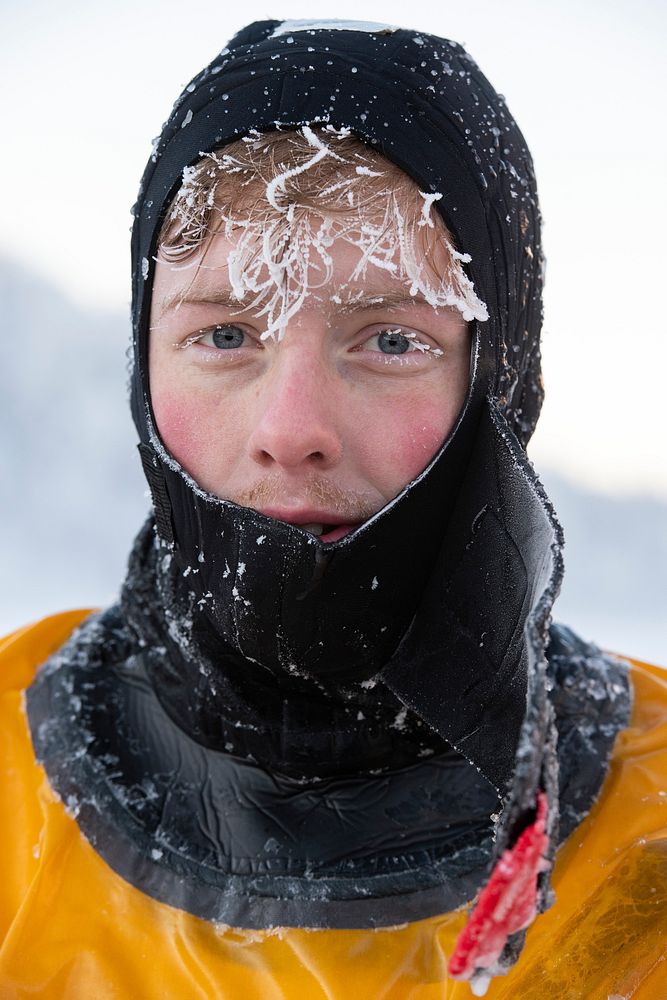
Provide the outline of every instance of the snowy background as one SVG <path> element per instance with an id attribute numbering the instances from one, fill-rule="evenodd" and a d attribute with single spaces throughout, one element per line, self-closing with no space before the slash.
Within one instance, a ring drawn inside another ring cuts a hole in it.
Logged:
<path id="1" fill-rule="evenodd" d="M 667 71 L 662 48 L 667 32 L 667 5 L 656 0 L 527 1 L 412 2 L 408 11 L 392 0 L 286 2 L 270 8 L 248 0 L 239 18 L 216 0 L 195 0 L 186 7 L 171 0 L 115 0 L 115 4 L 0 0 L 0 82 L 3 92 L 2 223 L 0 227 L 0 455 L 1 633 L 53 610 L 107 603 L 116 593 L 130 542 L 148 507 L 125 398 L 125 350 L 129 329 L 129 211 L 151 143 L 179 90 L 245 21 L 267 17 L 357 17 L 403 24 L 463 41 L 508 102 L 533 150 L 541 193 L 548 264 L 544 349 L 547 402 L 530 452 L 565 526 L 567 578 L 555 615 L 608 648 L 667 664 L 667 419 L 664 412 L 667 341 L 663 288 L 667 266 L 667 187 L 664 176 L 667 144 L 663 105 Z"/>

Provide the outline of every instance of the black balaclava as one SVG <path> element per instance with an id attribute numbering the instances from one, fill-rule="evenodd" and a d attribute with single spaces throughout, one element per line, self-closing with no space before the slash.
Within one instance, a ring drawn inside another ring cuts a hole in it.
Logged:
<path id="1" fill-rule="evenodd" d="M 120 604 L 92 617 L 44 667 L 27 695 L 35 751 L 64 802 L 74 803 L 79 826 L 110 866 L 149 896 L 234 927 L 385 927 L 442 913 L 471 900 L 488 879 L 450 966 L 451 974 L 481 980 L 510 967 L 520 951 L 524 926 L 550 902 L 549 871 L 557 842 L 584 816 L 601 782 L 614 735 L 627 718 L 626 687 L 598 651 L 553 628 L 548 666 L 545 655 L 549 614 L 561 580 L 560 531 L 524 451 L 542 403 L 539 345 L 542 275 L 538 206 L 530 155 L 506 106 L 459 44 L 415 32 L 357 23 L 265 21 L 248 26 L 185 88 L 159 138 L 142 180 L 133 233 L 133 412 L 156 515 L 137 538 Z M 457 424 L 426 470 L 384 509 L 337 543 L 324 544 L 307 532 L 204 493 L 168 454 L 159 438 L 150 403 L 147 357 L 150 305 L 159 232 L 186 168 L 224 144 L 257 132 L 326 124 L 348 129 L 411 176 L 423 192 L 442 195 L 434 204 L 470 261 L 466 270 L 490 317 L 473 325 L 473 357 L 468 394 Z M 489 902 L 509 869 L 517 908 L 507 905 L 501 934 L 489 914 Z M 590 696 L 588 678 L 593 672 L 604 695 Z M 584 752 L 576 733 L 587 719 Z"/>
<path id="2" fill-rule="evenodd" d="M 249 25 L 185 88 L 157 142 L 141 183 L 132 240 L 134 353 L 132 404 L 144 466 L 153 496 L 158 531 L 181 574 L 197 568 L 188 581 L 197 602 L 193 630 L 210 655 L 235 653 L 276 673 L 295 670 L 320 679 L 354 682 L 377 678 L 481 771 L 496 787 L 505 804 L 497 831 L 497 853 L 505 850 L 534 818 L 538 791 L 545 789 L 549 804 L 546 831 L 553 836 L 557 810 L 551 711 L 546 695 L 544 647 L 548 617 L 561 575 L 559 529 L 523 450 L 538 418 L 542 397 L 539 344 L 542 280 L 539 213 L 531 158 L 521 134 L 502 100 L 460 45 L 424 34 L 389 28 L 265 21 Z M 337 543 L 324 545 L 306 532 L 204 493 L 165 451 L 151 413 L 148 372 L 148 329 L 157 240 L 168 206 L 182 182 L 183 171 L 209 151 L 251 133 L 309 124 L 346 127 L 410 175 L 423 191 L 443 194 L 437 205 L 459 248 L 472 257 L 467 272 L 489 313 L 488 322 L 474 324 L 474 358 L 468 395 L 457 425 L 426 471 L 374 517 Z M 172 686 L 170 713 L 177 718 L 186 713 L 187 690 Z M 547 879 L 543 874 L 540 908 L 547 903 Z"/>

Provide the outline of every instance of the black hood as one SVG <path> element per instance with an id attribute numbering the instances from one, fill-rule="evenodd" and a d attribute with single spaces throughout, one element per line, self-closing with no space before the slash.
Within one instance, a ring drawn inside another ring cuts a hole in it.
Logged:
<path id="1" fill-rule="evenodd" d="M 546 692 L 545 645 L 549 615 L 561 578 L 560 531 L 524 450 L 536 423 L 542 399 L 539 344 L 542 280 L 539 214 L 532 163 L 524 141 L 505 104 L 460 45 L 433 36 L 391 28 L 370 30 L 265 20 L 246 27 L 184 90 L 162 131 L 142 179 L 132 238 L 134 360 L 132 406 L 144 466 L 153 496 L 159 540 L 191 595 L 187 627 L 170 631 L 184 656 L 183 681 L 162 686 L 166 711 L 185 725 L 193 707 L 186 648 L 205 650 L 209 661 L 235 656 L 248 666 L 342 682 L 379 681 L 490 779 L 505 803 L 496 832 L 496 852 L 503 852 L 534 817 L 537 791 L 546 790 L 549 803 L 547 829 L 553 845 L 558 812 L 553 719 Z M 470 387 L 456 427 L 426 470 L 383 510 L 339 542 L 325 545 L 301 530 L 204 493 L 165 451 L 153 421 L 148 380 L 148 329 L 157 240 L 168 206 L 181 184 L 183 170 L 208 152 L 248 134 L 310 124 L 346 127 L 410 175 L 423 191 L 442 194 L 436 205 L 461 250 L 472 257 L 466 269 L 490 319 L 474 323 Z M 540 907 L 548 902 L 548 874 L 541 875 Z"/>
<path id="2" fill-rule="evenodd" d="M 162 538 L 175 546 L 175 557 L 183 572 L 198 570 L 190 579 L 204 619 L 241 654 L 275 670 L 291 665 L 306 672 L 371 677 L 384 665 L 408 629 L 430 577 L 480 431 L 480 415 L 488 420 L 489 400 L 523 445 L 534 427 L 540 407 L 539 336 L 541 317 L 541 258 L 538 210 L 531 162 L 522 137 L 504 104 L 459 45 L 409 31 L 289 30 L 273 21 L 250 25 L 185 89 L 165 126 L 143 177 L 133 233 L 133 287 L 134 365 L 131 402 Z M 184 168 L 215 148 L 249 133 L 318 122 L 348 127 L 413 177 L 422 190 L 443 194 L 437 205 L 460 248 L 471 255 L 470 276 L 491 317 L 486 323 L 475 322 L 471 385 L 458 425 L 427 471 L 382 511 L 339 543 L 324 545 L 303 531 L 204 493 L 165 452 L 152 417 L 147 362 L 150 303 L 157 238 L 168 206 L 181 182 Z"/>

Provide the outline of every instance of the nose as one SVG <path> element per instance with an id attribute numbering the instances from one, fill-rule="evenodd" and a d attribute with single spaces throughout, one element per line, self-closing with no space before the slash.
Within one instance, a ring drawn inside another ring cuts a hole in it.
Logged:
<path id="1" fill-rule="evenodd" d="M 306 472 L 325 471 L 335 467 L 342 457 L 343 447 L 340 426 L 341 413 L 331 375 L 327 371 L 324 363 L 298 350 L 298 344 L 290 345 L 281 344 L 280 359 L 265 377 L 258 392 L 254 426 L 248 441 L 251 458 L 266 470 L 277 471 L 277 467 L 292 472 L 302 470 Z"/>

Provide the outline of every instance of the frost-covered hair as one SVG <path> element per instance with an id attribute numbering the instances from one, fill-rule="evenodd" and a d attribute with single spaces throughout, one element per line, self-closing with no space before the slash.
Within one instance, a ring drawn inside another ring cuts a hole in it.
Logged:
<path id="1" fill-rule="evenodd" d="M 455 307 L 466 320 L 486 320 L 489 315 L 462 266 L 471 259 L 456 249 L 451 235 L 433 205 L 443 195 L 423 192 L 408 175 L 345 129 L 304 127 L 264 134 L 254 131 L 239 141 L 204 155 L 197 163 L 184 169 L 182 183 L 168 210 L 158 242 L 158 258 L 177 266 L 193 266 L 193 276 L 204 260 L 214 234 L 221 233 L 235 239 L 235 249 L 228 255 L 229 279 L 235 297 L 268 318 L 263 336 L 279 337 L 310 291 L 326 286 L 332 275 L 333 264 L 328 248 L 340 237 L 360 250 L 360 257 L 348 280 L 363 279 L 369 265 L 391 272 L 435 307 Z"/>

